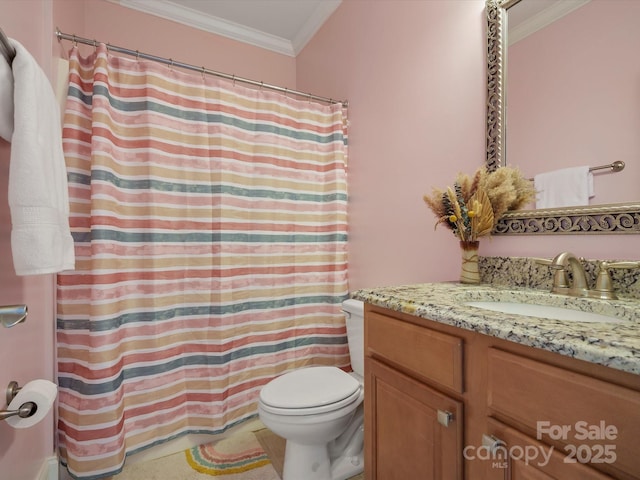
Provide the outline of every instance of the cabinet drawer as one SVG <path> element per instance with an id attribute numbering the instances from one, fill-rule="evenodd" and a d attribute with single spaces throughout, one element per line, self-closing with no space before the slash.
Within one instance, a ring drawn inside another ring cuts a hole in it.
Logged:
<path id="1" fill-rule="evenodd" d="M 463 393 L 462 369 L 463 339 L 445 334 L 420 326 L 374 312 L 367 312 L 365 323 L 365 341 L 368 355 L 385 359 L 402 368 L 407 372 L 416 374 L 429 380 L 459 393 Z"/>
<path id="2" fill-rule="evenodd" d="M 526 429 L 535 437 L 560 449 L 569 454 L 578 448 L 583 459 L 595 458 L 603 448 L 609 453 L 614 452 L 612 460 L 591 462 L 592 467 L 614 474 L 618 478 L 638 478 L 640 474 L 640 457 L 637 453 L 637 443 L 640 438 L 640 392 L 629 389 L 597 379 L 499 350 L 490 347 L 488 355 L 488 405 L 490 413 L 509 423 L 513 420 Z"/>
<path id="3" fill-rule="evenodd" d="M 559 449 L 546 445 L 511 428 L 493 419 L 488 420 L 488 433 L 496 442 L 497 447 L 491 454 L 487 460 L 483 458 L 475 461 L 484 461 L 486 468 L 485 480 L 549 480 L 553 479 L 562 480 L 614 480 L 609 476 L 601 473 L 582 463 L 567 461 L 572 458 Z"/>

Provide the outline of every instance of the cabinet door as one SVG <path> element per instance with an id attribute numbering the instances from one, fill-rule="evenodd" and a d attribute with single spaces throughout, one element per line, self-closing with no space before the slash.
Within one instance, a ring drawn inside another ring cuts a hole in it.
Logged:
<path id="1" fill-rule="evenodd" d="M 369 480 L 406 480 L 410 479 L 431 480 L 451 480 L 462 479 L 462 466 L 463 410 L 462 403 L 444 395 L 409 377 L 370 358 L 365 359 L 365 422 L 366 450 L 369 454 L 365 460 L 365 477 Z"/>

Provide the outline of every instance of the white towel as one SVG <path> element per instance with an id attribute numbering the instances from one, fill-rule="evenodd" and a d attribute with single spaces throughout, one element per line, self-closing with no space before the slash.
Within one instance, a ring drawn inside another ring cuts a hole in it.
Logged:
<path id="1" fill-rule="evenodd" d="M 75 262 L 73 241 L 69 226 L 69 208 L 67 178 L 63 152 L 59 108 L 56 101 L 53 89 L 46 76 L 35 60 L 19 42 L 11 40 L 17 51 L 13 63 L 14 109 L 9 181 L 9 202 L 12 224 L 11 242 L 14 266 L 17 275 L 30 275 L 54 273 L 75 268 Z"/>
<path id="2" fill-rule="evenodd" d="M 589 170 L 589 166 L 579 166 L 552 171 L 539 174 L 534 177 L 534 185 L 537 193 L 536 202 L 536 208 L 552 208 L 570 206 L 585 206 L 589 204 L 589 198 L 594 197 L 593 175 Z"/>

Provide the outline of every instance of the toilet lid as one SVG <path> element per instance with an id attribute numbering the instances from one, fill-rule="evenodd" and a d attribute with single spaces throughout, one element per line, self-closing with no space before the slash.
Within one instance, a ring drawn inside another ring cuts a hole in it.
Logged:
<path id="1" fill-rule="evenodd" d="M 260 400 L 266 405 L 286 409 L 300 409 L 318 407 L 333 404 L 352 396 L 360 390 L 360 383 L 352 376 L 336 367 L 328 367 L 320 366 L 299 369 L 282 375 L 276 378 L 263 387 L 260 393 Z"/>

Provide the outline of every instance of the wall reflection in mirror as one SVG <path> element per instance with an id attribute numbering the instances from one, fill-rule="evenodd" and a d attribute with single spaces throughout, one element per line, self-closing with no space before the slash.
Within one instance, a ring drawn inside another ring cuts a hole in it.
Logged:
<path id="1" fill-rule="evenodd" d="M 506 162 L 518 164 L 528 176 L 565 167 L 608 164 L 616 160 L 625 161 L 626 167 L 623 173 L 613 174 L 603 170 L 595 174 L 592 203 L 613 203 L 640 199 L 640 62 L 637 49 L 640 44 L 640 1 L 595 0 L 568 4 L 578 6 L 560 18 L 544 27 L 541 19 L 554 17 L 546 12 L 565 2 L 533 0 L 523 0 L 508 10 L 506 97 Z M 546 6 L 546 10 L 530 10 L 527 5 Z M 540 24 L 540 30 L 531 31 Z"/>
<path id="2" fill-rule="evenodd" d="M 538 217 L 532 231 L 523 225 L 515 226 L 521 232 L 507 231 L 499 233 L 544 233 L 615 232 L 606 222 L 622 222 L 623 233 L 640 233 L 640 97 L 640 58 L 636 52 L 640 41 L 640 1 L 618 0 L 488 0 L 489 92 L 488 121 L 488 164 L 518 166 L 527 177 L 553 184 L 568 203 L 543 204 L 544 208 L 563 207 L 551 213 L 544 210 L 528 212 L 529 218 Z M 598 167 L 622 161 L 625 169 L 617 173 L 605 168 L 593 172 L 590 195 L 576 199 L 569 191 L 576 172 L 581 173 L 589 167 Z M 625 218 L 586 218 L 576 225 L 570 218 L 558 228 L 558 217 L 574 211 L 590 214 L 612 204 L 618 204 L 610 211 L 623 211 Z M 496 49 L 497 85 L 492 85 L 492 37 L 494 28 L 499 29 L 496 36 L 501 48 Z M 499 103 L 495 113 L 499 121 L 492 127 L 491 96 L 493 90 Z M 573 168 L 570 176 L 560 182 L 554 171 Z M 497 131 L 497 149 L 489 148 L 493 130 Z M 543 217 L 553 217 L 546 226 Z M 497 8 L 493 19 L 490 8 Z"/>

